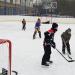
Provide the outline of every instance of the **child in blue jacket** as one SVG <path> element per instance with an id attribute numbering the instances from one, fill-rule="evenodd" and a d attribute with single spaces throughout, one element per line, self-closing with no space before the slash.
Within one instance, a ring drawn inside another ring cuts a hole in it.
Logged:
<path id="1" fill-rule="evenodd" d="M 38 31 L 40 39 L 41 37 L 41 31 L 40 30 L 41 22 L 39 18 L 38 19 L 35 25 L 35 30 L 33 35 L 33 39 L 35 39 L 36 34 Z"/>

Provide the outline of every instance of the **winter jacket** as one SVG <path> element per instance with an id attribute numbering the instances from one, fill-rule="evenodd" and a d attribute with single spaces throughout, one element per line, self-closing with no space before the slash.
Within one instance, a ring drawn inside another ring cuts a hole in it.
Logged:
<path id="1" fill-rule="evenodd" d="M 26 21 L 24 19 L 22 22 L 23 25 L 26 25 Z"/>
<path id="2" fill-rule="evenodd" d="M 55 47 L 54 36 L 54 30 L 52 29 L 49 30 L 44 33 L 45 38 L 44 39 L 44 45 L 54 45 Z"/>
<path id="3" fill-rule="evenodd" d="M 35 25 L 35 28 L 40 28 L 40 22 L 38 20 Z"/>
<path id="4" fill-rule="evenodd" d="M 71 32 L 67 29 L 66 31 L 61 34 L 62 41 L 66 43 L 69 42 L 69 41 L 71 37 Z"/>

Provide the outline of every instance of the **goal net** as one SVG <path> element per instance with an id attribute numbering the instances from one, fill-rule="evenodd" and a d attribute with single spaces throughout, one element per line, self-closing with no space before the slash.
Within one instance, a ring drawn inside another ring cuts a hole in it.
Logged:
<path id="1" fill-rule="evenodd" d="M 9 40 L 1 39 L 0 40 L 0 75 L 11 75 L 11 42 Z"/>

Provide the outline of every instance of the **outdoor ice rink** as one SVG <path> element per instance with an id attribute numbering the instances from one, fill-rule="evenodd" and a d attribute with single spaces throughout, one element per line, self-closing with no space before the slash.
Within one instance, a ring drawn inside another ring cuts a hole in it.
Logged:
<path id="1" fill-rule="evenodd" d="M 14 21 L 16 22 L 13 21 L 13 22 L 8 21 L 6 22 L 7 21 L 3 22 L 1 20 L 0 25 L 0 39 L 7 39 L 11 40 L 12 44 L 12 70 L 14 70 L 18 72 L 18 75 L 75 75 L 75 62 L 67 62 L 56 50 L 52 48 L 52 52 L 51 59 L 53 62 L 53 64 L 48 67 L 42 67 L 41 64 L 42 57 L 44 52 L 43 47 L 44 32 L 50 28 L 51 28 L 51 24 L 41 24 L 41 29 L 40 27 L 42 36 L 41 40 L 38 35 L 38 32 L 36 37 L 37 38 L 33 40 L 33 36 L 35 23 L 29 22 L 27 22 L 26 26 L 26 30 L 24 31 L 22 31 L 22 24 L 19 20 L 19 22 Z M 62 46 L 61 41 L 61 37 L 62 31 L 63 33 L 66 29 L 71 28 L 72 32 L 71 30 L 71 36 L 72 34 L 70 41 L 71 51 L 72 55 L 71 55 L 74 60 L 75 58 L 75 24 L 62 24 L 58 23 L 59 27 L 58 25 L 58 30 L 55 34 L 55 37 L 54 41 L 56 42 L 56 46 L 59 51 L 61 52 Z M 12 75 L 14 75 L 13 73 Z"/>

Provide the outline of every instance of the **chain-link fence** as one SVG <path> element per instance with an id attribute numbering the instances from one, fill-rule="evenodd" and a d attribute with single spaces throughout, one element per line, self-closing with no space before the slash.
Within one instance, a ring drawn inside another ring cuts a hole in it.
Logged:
<path id="1" fill-rule="evenodd" d="M 5 1 L 0 1 L 0 15 L 24 15 L 39 16 L 48 16 L 63 17 L 75 17 L 75 8 L 74 10 L 75 4 L 75 0 L 41 0 L 39 1 L 41 2 L 37 2 L 40 0 L 37 0 L 35 2 L 32 0 L 19 0 L 19 3 L 19 4 L 14 3 L 12 2 L 13 0 L 11 0 L 11 3 L 5 2 L 8 0 L 3 0 Z M 52 2 L 56 2 L 54 3 L 52 5 Z M 18 0 L 14 0 L 16 1 L 18 1 Z"/>

